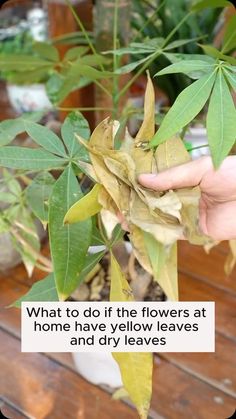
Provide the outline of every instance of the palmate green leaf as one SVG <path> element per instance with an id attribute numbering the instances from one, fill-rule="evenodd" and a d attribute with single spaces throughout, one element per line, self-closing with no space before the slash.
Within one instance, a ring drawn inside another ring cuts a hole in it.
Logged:
<path id="1" fill-rule="evenodd" d="M 79 77 L 78 74 L 71 75 L 66 73 L 64 77 L 60 74 L 54 74 L 51 76 L 46 84 L 47 95 L 52 103 L 57 104 L 63 101 L 68 95 L 71 92 L 82 87 L 87 86 L 92 81 L 85 77 Z"/>
<path id="2" fill-rule="evenodd" d="M 33 122 L 25 122 L 25 129 L 28 134 L 35 142 L 41 146 L 46 150 L 50 152 L 60 156 L 65 157 L 67 156 L 63 143 L 60 139 L 55 133 L 45 126 L 37 124 Z"/>
<path id="3" fill-rule="evenodd" d="M 224 68 L 223 71 L 227 79 L 227 80 L 233 89 L 235 92 L 236 90 L 236 74 L 233 74 L 229 71 Z"/>
<path id="4" fill-rule="evenodd" d="M 87 140 L 90 138 L 90 130 L 89 125 L 87 121 L 84 117 L 79 111 L 75 111 L 70 113 L 66 118 L 62 126 L 61 131 L 62 137 L 65 145 L 69 153 L 70 157 L 77 156 L 81 160 L 85 161 L 89 161 L 88 153 L 85 147 L 79 143 L 75 135 L 77 134 L 84 139 Z"/>
<path id="5" fill-rule="evenodd" d="M 58 297 L 53 273 L 52 273 L 42 280 L 36 282 L 27 293 L 10 305 L 10 307 L 14 307 L 21 308 L 21 303 L 24 302 L 33 302 L 54 301 L 58 301 Z"/>
<path id="6" fill-rule="evenodd" d="M 27 203 L 37 218 L 38 218 L 44 223 L 48 223 L 48 203 L 52 190 L 55 180 L 53 176 L 48 172 L 44 172 L 38 174 L 32 181 L 30 185 L 27 187 L 25 191 Z"/>
<path id="7" fill-rule="evenodd" d="M 121 352 L 112 354 L 119 366 L 124 387 L 127 391 L 130 398 L 135 405 L 139 413 L 141 419 L 147 419 L 152 391 L 152 376 L 153 362 L 151 353 L 127 352 Z M 120 301 L 124 302 L 129 301 L 133 301 L 132 291 L 117 261 L 111 252 L 111 280 L 110 301 Z"/>
<path id="8" fill-rule="evenodd" d="M 151 141 L 150 145 L 155 146 L 163 142 L 174 135 L 178 132 L 194 118 L 201 110 L 205 104 L 210 95 L 216 76 L 215 71 L 210 74 L 204 76 L 198 80 L 193 83 L 181 92 L 165 117 L 159 129 Z"/>
<path id="9" fill-rule="evenodd" d="M 198 60 L 188 60 L 181 62 L 177 62 L 166 67 L 155 74 L 155 76 L 160 76 L 168 74 L 178 73 L 182 73 L 187 75 L 190 77 L 195 78 L 199 78 L 204 75 L 213 71 L 214 69 L 214 64 L 210 64 L 204 61 Z"/>
<path id="10" fill-rule="evenodd" d="M 91 191 L 80 199 L 70 207 L 66 214 L 64 218 L 64 224 L 71 224 L 86 220 L 92 216 L 98 213 L 102 208 L 100 204 L 98 199 L 100 190 L 102 186 L 99 184 L 95 184 Z"/>
<path id="11" fill-rule="evenodd" d="M 16 197 L 19 199 L 19 195 L 20 196 L 22 192 L 22 188 L 20 184 L 17 179 L 14 178 L 14 174 L 13 174 L 9 171 L 7 169 L 3 169 L 2 173 L 5 181 L 4 183 L 4 187 L 6 185 L 8 190 Z"/>
<path id="12" fill-rule="evenodd" d="M 228 7 L 233 5 L 230 1 L 222 0 L 201 0 L 192 6 L 192 10 L 197 12 L 202 10 L 206 8 L 221 8 Z"/>
<path id="13" fill-rule="evenodd" d="M 43 58 L 54 63 L 57 63 L 60 59 L 59 54 L 57 48 L 50 44 L 46 42 L 36 42 L 33 46 L 33 50 L 37 53 Z"/>
<path id="14" fill-rule="evenodd" d="M 49 213 L 49 230 L 50 246 L 54 270 L 55 280 L 60 300 L 64 300 L 76 289 L 78 282 L 78 274 L 83 268 L 86 254 L 90 243 L 92 231 L 92 224 L 90 219 L 84 221 L 72 226 L 68 225 L 64 226 L 63 221 L 65 215 L 68 210 L 82 195 L 79 184 L 70 165 L 64 171 L 55 184 L 50 198 Z"/>
<path id="15" fill-rule="evenodd" d="M 236 47 L 236 15 L 233 15 L 228 22 L 226 27 L 224 37 L 223 44 L 222 53 L 227 53 Z"/>
<path id="16" fill-rule="evenodd" d="M 218 73 L 211 97 L 209 105 L 206 124 L 208 139 L 213 161 L 215 167 L 218 168 L 233 146 L 236 139 L 236 111 L 230 91 L 221 70 Z"/>
<path id="17" fill-rule="evenodd" d="M 67 160 L 56 156 L 45 150 L 41 149 L 33 149 L 25 147 L 10 146 L 0 147 L 0 166 L 16 169 L 31 170 L 35 171 L 39 170 L 48 169 L 46 170 L 62 167 L 67 161 Z"/>
<path id="18" fill-rule="evenodd" d="M 8 144 L 18 135 L 25 131 L 25 122 L 31 121 L 36 122 L 37 122 L 43 117 L 44 113 L 45 112 L 33 112 L 29 113 L 24 113 L 24 115 L 18 118 L 6 120 L 0 123 L 0 146 L 3 146 Z"/>

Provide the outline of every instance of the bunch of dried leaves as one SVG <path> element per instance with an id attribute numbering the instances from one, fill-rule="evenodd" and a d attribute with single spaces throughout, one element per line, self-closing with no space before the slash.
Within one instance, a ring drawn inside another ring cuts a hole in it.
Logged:
<path id="1" fill-rule="evenodd" d="M 78 136 L 78 140 L 89 150 L 91 164 L 84 164 L 84 168 L 89 176 L 95 181 L 95 185 L 90 192 L 71 207 L 65 217 L 65 223 L 72 223 L 81 221 L 103 210 L 109 211 L 113 216 L 121 213 L 128 227 L 130 239 L 137 259 L 147 272 L 152 275 L 161 286 L 169 299 L 178 300 L 177 257 L 177 240 L 184 237 L 192 243 L 211 246 L 210 239 L 199 232 L 198 221 L 200 191 L 198 187 L 175 190 L 170 190 L 165 193 L 146 189 L 138 183 L 137 178 L 140 173 L 157 173 L 190 160 L 189 154 L 186 150 L 181 139 L 177 137 L 171 138 L 164 143 L 159 145 L 155 150 L 149 147 L 149 140 L 154 136 L 155 124 L 154 116 L 155 110 L 155 101 L 153 85 L 149 76 L 145 97 L 144 110 L 144 120 L 134 140 L 126 130 L 124 139 L 120 148 L 115 148 L 115 136 L 119 127 L 118 121 L 105 120 L 96 127 L 88 143 Z M 147 418 L 151 398 L 152 380 L 152 355 L 148 353 L 113 353 L 114 358 L 119 364 L 124 386 L 142 418 Z M 130 285 L 122 271 L 111 249 L 110 248 L 111 266 L 110 275 L 111 279 L 110 296 L 110 301 L 133 301 L 134 297 Z M 229 260 L 228 265 L 232 266 Z"/>

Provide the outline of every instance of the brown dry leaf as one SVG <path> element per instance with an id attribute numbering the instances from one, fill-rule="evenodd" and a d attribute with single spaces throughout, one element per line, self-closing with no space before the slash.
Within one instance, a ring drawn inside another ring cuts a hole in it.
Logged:
<path id="1" fill-rule="evenodd" d="M 229 253 L 225 262 L 224 269 L 227 276 L 229 276 L 232 272 L 235 266 L 236 262 L 236 241 L 235 239 L 229 241 L 230 253 Z"/>
<path id="2" fill-rule="evenodd" d="M 128 220 L 143 230 L 151 234 L 160 242 L 168 246 L 168 245 L 172 244 L 182 236 L 183 229 L 181 225 L 179 225 L 178 221 L 173 216 L 173 224 L 165 222 L 167 218 L 153 211 L 151 215 L 148 207 L 139 197 L 133 190 L 131 190 L 130 209 L 129 219 Z"/>
<path id="3" fill-rule="evenodd" d="M 145 270 L 151 274 L 153 273 L 148 254 L 145 245 L 143 235 L 143 233 L 141 229 L 133 224 L 132 224 L 130 228 L 130 240 L 133 246 L 133 250 L 136 257 L 139 262 L 143 267 Z"/>

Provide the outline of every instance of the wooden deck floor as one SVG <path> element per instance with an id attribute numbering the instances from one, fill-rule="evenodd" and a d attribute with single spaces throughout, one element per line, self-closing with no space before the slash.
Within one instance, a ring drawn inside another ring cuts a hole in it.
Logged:
<path id="1" fill-rule="evenodd" d="M 150 418 L 155 419 L 225 419 L 231 417 L 236 408 L 236 269 L 230 278 L 226 279 L 223 270 L 226 246 L 222 245 L 212 250 L 211 255 L 207 256 L 202 249 L 181 242 L 179 255 L 180 275 L 180 299 L 191 301 L 203 300 L 216 302 L 216 354 L 206 354 L 170 353 L 155 357 L 153 395 Z M 20 352 L 20 310 L 3 308 L 8 304 L 26 292 L 32 280 L 27 279 L 24 269 L 20 266 L 0 278 L 0 304 L 1 308 L 0 319 L 0 393 L 2 397 L 1 409 L 8 418 L 15 419 L 31 418 L 40 419 L 95 419 L 99 417 L 103 419 L 128 419 L 137 418 L 136 412 L 126 404 L 120 401 L 113 401 L 109 393 L 102 389 L 88 383 L 75 372 L 70 354 L 33 354 Z M 38 279 L 44 275 L 36 270 L 33 280 Z"/>

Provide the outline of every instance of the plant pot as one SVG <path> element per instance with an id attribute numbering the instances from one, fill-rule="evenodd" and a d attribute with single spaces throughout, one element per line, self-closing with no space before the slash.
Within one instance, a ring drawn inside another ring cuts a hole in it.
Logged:
<path id="1" fill-rule="evenodd" d="M 123 386 L 122 382 L 119 368 L 116 362 L 112 357 L 111 353 L 107 352 L 101 353 L 81 353 L 71 353 L 76 367 L 76 369 L 81 376 L 90 382 L 97 385 L 105 385 L 110 387 L 115 388 Z"/>
<path id="2" fill-rule="evenodd" d="M 51 110 L 53 107 L 52 103 L 49 101 L 44 84 L 20 85 L 8 84 L 6 86 L 10 103 L 13 108 L 17 113 L 21 114 L 25 112 L 29 112 L 43 110 Z"/>
<path id="3" fill-rule="evenodd" d="M 191 127 L 188 131 L 184 138 L 185 142 L 191 143 L 191 148 L 193 148 L 201 146 L 208 144 L 208 140 L 207 135 L 206 128 L 202 127 Z M 210 155 L 210 151 L 209 147 L 201 147 L 203 148 L 198 148 L 192 151 L 191 152 L 192 159 L 194 160 L 206 155 Z"/>

